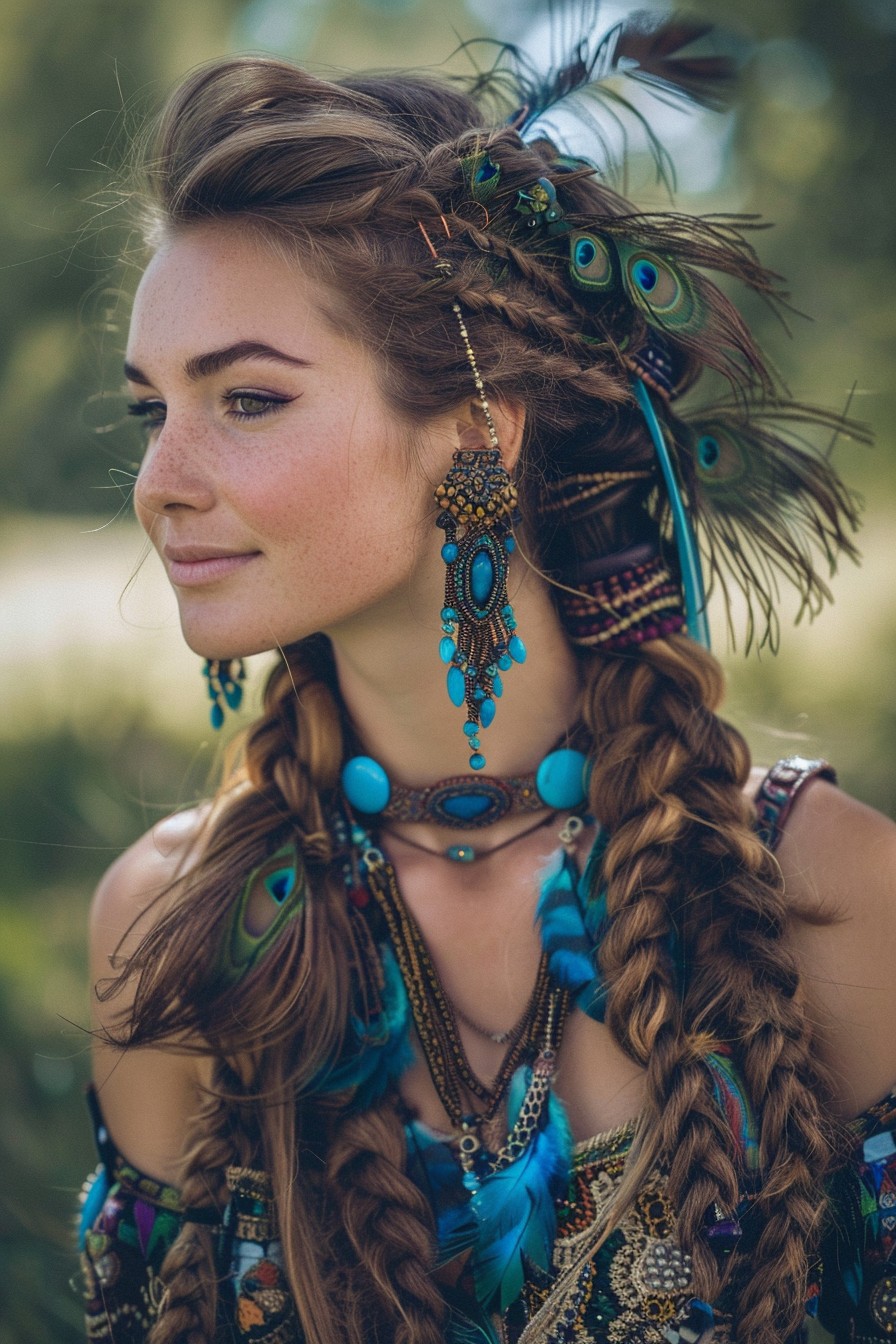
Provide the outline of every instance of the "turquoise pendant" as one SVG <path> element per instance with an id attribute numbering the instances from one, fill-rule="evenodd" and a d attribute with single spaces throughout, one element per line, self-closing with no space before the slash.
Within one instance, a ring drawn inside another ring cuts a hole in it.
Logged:
<path id="1" fill-rule="evenodd" d="M 445 851 L 445 856 L 450 860 L 461 863 L 468 863 L 474 861 L 476 857 L 475 849 L 469 845 L 457 845 L 448 847 Z"/>

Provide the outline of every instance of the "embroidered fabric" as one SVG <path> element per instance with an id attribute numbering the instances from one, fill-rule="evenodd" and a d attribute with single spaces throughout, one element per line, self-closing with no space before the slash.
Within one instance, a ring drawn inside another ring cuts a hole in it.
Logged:
<path id="1" fill-rule="evenodd" d="M 625 1221 L 576 1274 L 559 1323 L 536 1337 L 545 1344 L 656 1344 L 700 1339 L 702 1305 L 690 1296 L 690 1266 L 677 1245 L 675 1213 L 666 1196 L 661 1171 L 646 1183 Z M 832 1214 L 822 1256 L 823 1273 L 813 1284 L 807 1309 L 818 1314 L 838 1342 L 891 1339 L 896 1331 L 896 1101 L 894 1092 L 851 1124 L 852 1158 L 832 1182 Z M 135 1344 L 144 1339 L 163 1298 L 158 1270 L 186 1215 L 176 1190 L 145 1177 L 115 1151 L 94 1096 L 91 1101 L 101 1163 L 85 1190 L 80 1229 L 88 1339 L 103 1344 Z M 232 1167 L 227 1174 L 230 1199 L 213 1231 L 222 1286 L 219 1298 L 219 1338 L 254 1344 L 301 1344 L 302 1335 L 284 1276 L 268 1177 L 264 1172 Z M 481 1322 L 490 1332 L 474 1334 L 477 1310 L 462 1271 L 452 1294 L 447 1339 L 452 1344 L 475 1337 L 497 1339 L 496 1324 L 507 1344 L 516 1344 L 559 1278 L 573 1268 L 598 1214 L 621 1179 L 635 1123 L 575 1146 L 566 1193 L 557 1201 L 557 1232 L 550 1264 L 545 1270 L 530 1265 L 521 1294 L 498 1322 Z M 812 777 L 834 777 L 826 763 L 792 759 L 773 768 L 756 798 L 764 837 L 773 847 L 798 793 Z M 750 1170 L 752 1124 L 733 1068 L 722 1057 L 711 1066 L 721 1106 L 739 1137 Z M 713 1344 L 726 1344 L 733 1336 L 725 1300 L 714 1303 Z M 749 1255 L 749 1188 L 736 1212 L 744 1230 L 740 1248 Z M 410 1167 L 413 1175 L 413 1132 L 409 1126 Z"/>

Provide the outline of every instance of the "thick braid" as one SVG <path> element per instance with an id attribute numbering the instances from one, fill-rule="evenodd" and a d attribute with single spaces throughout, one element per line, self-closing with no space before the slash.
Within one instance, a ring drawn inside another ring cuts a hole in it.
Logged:
<path id="1" fill-rule="evenodd" d="M 342 1336 L 358 1344 L 371 1337 L 371 1320 L 383 1322 L 382 1338 L 401 1344 L 441 1344 L 439 1322 L 444 1306 L 430 1273 L 434 1261 L 431 1213 L 425 1199 L 404 1173 L 406 1154 L 404 1134 L 392 1101 L 368 1113 L 338 1115 L 327 1146 L 323 1196 L 343 1229 L 333 1243 L 342 1263 L 318 1265 L 321 1276 L 337 1287 Z M 273 675 L 265 697 L 266 714 L 246 745 L 249 775 L 262 788 L 274 780 L 287 807 L 304 822 L 306 855 L 316 835 L 327 835 L 320 792 L 331 787 L 341 758 L 342 732 L 328 647 L 321 641 L 307 641 L 301 650 L 290 651 L 290 665 Z M 330 928 L 345 960 L 350 937 L 346 921 L 331 908 Z M 344 908 L 344 893 L 339 889 L 314 894 L 316 899 Z M 270 1136 L 268 1147 L 281 1148 L 284 1135 Z M 308 1304 L 307 1287 L 301 1285 L 296 1300 Z"/>
<path id="2" fill-rule="evenodd" d="M 213 1233 L 211 1227 L 192 1221 L 185 1221 L 165 1257 L 160 1272 L 164 1290 L 159 1314 L 147 1337 L 147 1344 L 214 1344 L 217 1303 L 217 1274 L 213 1250 Z M 195 1139 L 187 1157 L 184 1177 L 181 1184 L 181 1198 L 184 1208 L 223 1209 L 227 1199 L 225 1168 L 232 1163 L 246 1160 L 236 1137 L 236 1118 L 230 1104 L 219 1096 L 209 1095 L 190 1126 Z"/>
<path id="3" fill-rule="evenodd" d="M 370 1281 L 381 1322 L 381 1338 L 400 1344 L 443 1344 L 440 1323 L 444 1315 L 444 1303 L 432 1276 L 435 1260 L 435 1242 L 430 1208 L 423 1194 L 405 1173 L 406 1143 L 394 1100 L 388 1099 L 372 1110 L 346 1113 L 333 1133 L 328 1151 L 327 1174 L 331 1193 L 339 1211 L 348 1241 Z M 353 1295 L 356 1305 L 372 1295 L 356 1288 Z"/>
<path id="4" fill-rule="evenodd" d="M 719 665 L 681 637 L 643 646 L 636 660 L 606 659 L 591 683 L 586 712 L 601 749 L 592 781 L 594 807 L 613 835 L 605 865 L 611 926 L 600 953 L 610 989 L 607 1021 L 622 1046 L 646 1068 L 649 1123 L 643 1156 L 668 1163 L 669 1196 L 677 1206 L 681 1240 L 694 1259 L 694 1287 L 710 1300 L 719 1287 L 718 1269 L 701 1232 L 711 1204 L 732 1209 L 740 1175 L 735 1143 L 712 1096 L 710 1074 L 699 1060 L 721 1044 L 732 1048 L 761 1121 L 762 1188 L 757 1202 L 765 1223 L 739 1295 L 737 1338 L 756 1344 L 774 1344 L 796 1328 L 804 1310 L 807 1262 L 824 1208 L 822 1181 L 830 1150 L 818 1103 L 819 1073 L 811 1058 L 808 1029 L 794 1000 L 796 974 L 790 954 L 780 945 L 786 918 L 777 869 L 751 829 L 750 809 L 742 793 L 750 762 L 742 738 L 713 714 L 723 692 Z M 676 986 L 666 939 L 673 929 L 678 936 L 685 984 Z"/>

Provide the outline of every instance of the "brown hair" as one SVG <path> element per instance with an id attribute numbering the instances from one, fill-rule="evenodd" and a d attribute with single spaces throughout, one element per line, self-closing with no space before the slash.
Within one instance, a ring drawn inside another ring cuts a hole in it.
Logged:
<path id="1" fill-rule="evenodd" d="M 631 396 L 624 351 L 638 349 L 648 328 L 633 309 L 596 308 L 569 280 L 567 242 L 521 234 L 512 202 L 552 165 L 568 221 L 634 237 L 662 255 L 726 272 L 767 294 L 771 283 L 732 224 L 638 213 L 585 168 L 563 163 L 547 140 L 528 146 L 512 128 L 488 129 L 478 104 L 457 87 L 415 76 L 357 77 L 330 84 L 278 61 L 248 58 L 220 61 L 189 76 L 168 102 L 146 160 L 146 238 L 216 220 L 235 220 L 274 246 L 289 249 L 334 296 L 330 315 L 376 352 L 384 396 L 408 424 L 458 405 L 469 395 L 469 372 L 449 305 L 461 302 L 489 394 L 524 405 L 528 431 L 519 481 L 523 512 L 547 569 L 567 568 L 598 539 L 603 551 L 617 550 L 660 526 L 654 493 L 636 487 L 575 536 L 539 515 L 543 480 L 651 462 L 652 448 Z M 219 1093 L 196 1120 L 183 1197 L 189 1206 L 224 1200 L 223 1170 L 229 1161 L 260 1162 L 271 1172 L 286 1269 L 308 1344 L 385 1338 L 424 1344 L 441 1339 L 442 1301 L 432 1279 L 434 1234 L 427 1202 L 405 1174 L 403 1135 L 394 1097 L 356 1115 L 343 1098 L 314 1096 L 313 1079 L 345 1034 L 354 926 L 332 858 L 326 817 L 343 754 L 345 725 L 328 641 L 318 635 L 289 649 L 267 686 L 263 713 L 245 734 L 242 757 L 199 864 L 183 881 L 185 899 L 149 933 L 127 970 L 141 979 L 126 1039 L 143 1044 L 186 1031 L 207 1042 L 219 1059 Z M 756 1204 L 765 1227 L 738 1279 L 737 1338 L 770 1344 L 799 1324 L 824 1195 L 821 1183 L 830 1150 L 818 1101 L 824 1087 L 797 999 L 795 966 L 782 944 L 785 912 L 778 868 L 757 838 L 742 792 L 750 764 L 744 739 L 716 716 L 723 684 L 716 660 L 680 635 L 626 654 L 584 654 L 585 718 L 600 750 L 592 776 L 592 807 L 612 834 L 604 869 L 611 923 L 599 955 L 609 986 L 607 1024 L 624 1050 L 647 1070 L 647 1101 L 638 1157 L 613 1221 L 632 1199 L 635 1174 L 664 1162 L 699 1296 L 716 1298 L 723 1272 L 701 1233 L 708 1208 L 735 1206 L 742 1174 L 737 1146 L 715 1099 L 705 1056 L 729 1048 L 761 1115 L 760 1154 L 765 1179 Z M 223 1002 L 195 948 L 215 945 L 248 871 L 288 836 L 299 837 L 314 898 Z M 188 1221 L 164 1263 L 168 1302 L 151 1334 L 152 1344 L 212 1339 L 215 1303 L 210 1234 Z M 676 378 L 683 387 L 709 364 L 737 387 L 771 387 L 761 356 L 732 306 L 700 271 L 693 274 L 714 324 L 712 339 L 679 341 Z M 501 166 L 500 195 L 486 207 L 473 200 L 463 161 L 484 150 Z M 438 278 L 417 226 L 422 219 L 435 234 L 453 273 Z M 674 928 L 690 971 L 679 985 L 667 946 Z M 225 1062 L 251 1059 L 250 1078 Z"/>

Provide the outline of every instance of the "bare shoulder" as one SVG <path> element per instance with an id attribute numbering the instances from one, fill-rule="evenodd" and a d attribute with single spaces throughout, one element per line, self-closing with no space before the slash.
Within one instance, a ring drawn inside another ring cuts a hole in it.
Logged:
<path id="1" fill-rule="evenodd" d="M 892 983 L 896 965 L 896 823 L 824 780 L 815 780 L 802 790 L 789 818 L 777 853 L 793 918 L 789 938 L 800 965 L 803 991 L 841 1095 L 842 1115 L 857 1114 L 896 1085 L 896 1039 L 892 1024 Z"/>
<path id="2" fill-rule="evenodd" d="M 94 968 L 108 975 L 109 960 L 119 948 L 124 953 L 132 949 L 166 907 L 165 896 L 177 880 L 199 856 L 202 829 L 209 812 L 208 804 L 165 818 L 147 831 L 112 864 L 99 883 L 91 905 L 90 928 L 91 955 Z"/>
<path id="3" fill-rule="evenodd" d="M 178 1184 L 186 1122 L 196 1106 L 202 1084 L 210 1075 L 208 1060 L 173 1048 L 116 1048 L 105 1033 L 119 1034 L 133 1004 L 137 978 L 128 978 L 110 998 L 103 991 L 122 964 L 176 898 L 176 882 L 200 856 L 207 806 L 170 817 L 154 826 L 116 860 L 99 883 L 90 912 L 90 967 L 92 1024 L 94 1029 L 93 1078 L 106 1125 L 117 1147 L 137 1168 L 158 1179 Z"/>

